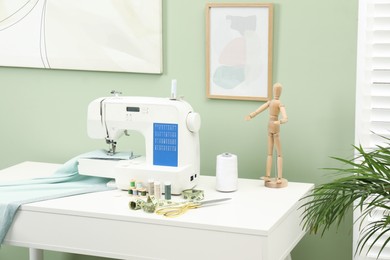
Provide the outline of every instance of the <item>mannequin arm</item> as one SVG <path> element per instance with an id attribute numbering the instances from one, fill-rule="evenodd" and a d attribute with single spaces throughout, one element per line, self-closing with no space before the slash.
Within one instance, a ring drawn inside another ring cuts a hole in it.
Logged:
<path id="1" fill-rule="evenodd" d="M 288 119 L 285 107 L 283 106 L 285 105 L 281 105 L 280 107 L 281 119 L 277 121 L 274 122 L 274 124 L 283 124 L 288 122 Z"/>
<path id="2" fill-rule="evenodd" d="M 262 105 L 256 110 L 245 117 L 245 120 L 250 120 L 265 110 L 269 107 L 270 101 L 268 101 Z"/>
<path id="3" fill-rule="evenodd" d="M 283 124 L 288 122 L 288 118 L 285 107 L 284 106 L 284 105 L 280 107 L 281 116 L 282 116 L 280 120 L 280 123 Z"/>

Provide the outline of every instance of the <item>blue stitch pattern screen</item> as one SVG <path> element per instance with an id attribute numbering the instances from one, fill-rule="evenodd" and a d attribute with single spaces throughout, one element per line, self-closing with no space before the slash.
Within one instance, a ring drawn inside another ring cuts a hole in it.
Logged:
<path id="1" fill-rule="evenodd" d="M 154 135 L 153 146 L 153 165 L 168 166 L 178 167 L 178 125 L 174 124 L 154 123 L 154 132 L 153 137 Z"/>

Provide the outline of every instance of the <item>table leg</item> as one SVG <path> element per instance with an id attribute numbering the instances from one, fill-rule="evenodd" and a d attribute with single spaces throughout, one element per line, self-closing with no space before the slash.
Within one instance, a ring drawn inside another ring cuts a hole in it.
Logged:
<path id="1" fill-rule="evenodd" d="M 41 249 L 29 248 L 29 260 L 43 260 L 43 250 Z"/>

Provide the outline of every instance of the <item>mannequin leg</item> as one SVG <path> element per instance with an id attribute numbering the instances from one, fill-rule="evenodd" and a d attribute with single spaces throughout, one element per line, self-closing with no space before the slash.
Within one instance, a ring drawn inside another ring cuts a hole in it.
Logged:
<path id="1" fill-rule="evenodd" d="M 271 181 L 270 178 L 271 173 L 272 163 L 273 158 L 272 155 L 268 155 L 267 157 L 266 168 L 266 175 L 264 179 L 267 182 Z"/>
<path id="2" fill-rule="evenodd" d="M 278 184 L 282 183 L 282 172 L 283 162 L 283 158 L 278 156 L 277 161 L 278 174 L 277 181 Z"/>
<path id="3" fill-rule="evenodd" d="M 283 173 L 282 175 L 283 165 L 283 161 L 281 147 L 280 141 L 279 134 L 275 134 L 274 137 L 275 144 L 277 153 L 277 168 L 278 172 L 277 175 L 277 182 L 278 184 L 282 183 L 282 179 Z"/>
<path id="4" fill-rule="evenodd" d="M 267 182 L 271 181 L 270 178 L 272 166 L 273 156 L 272 152 L 273 154 L 274 139 L 272 134 L 269 134 L 268 137 L 268 149 L 267 153 L 268 153 L 267 157 L 266 168 L 266 175 L 264 179 Z"/>

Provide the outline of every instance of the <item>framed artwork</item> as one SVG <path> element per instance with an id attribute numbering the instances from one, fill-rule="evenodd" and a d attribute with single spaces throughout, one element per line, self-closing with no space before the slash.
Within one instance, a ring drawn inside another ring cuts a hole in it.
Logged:
<path id="1" fill-rule="evenodd" d="M 0 66 L 45 68 L 52 69 L 64 69 L 145 73 L 162 73 L 162 0 L 65 0 L 0 0 Z"/>
<path id="2" fill-rule="evenodd" d="M 207 61 L 206 68 L 206 89 L 208 98 L 246 100 L 267 100 L 271 98 L 272 75 L 272 48 L 273 26 L 273 5 L 261 3 L 208 3 L 206 7 L 206 57 Z"/>

